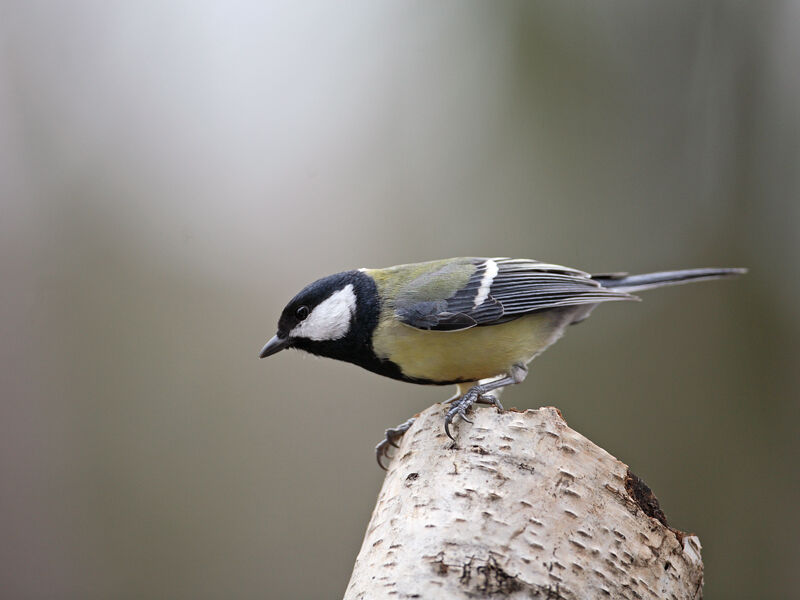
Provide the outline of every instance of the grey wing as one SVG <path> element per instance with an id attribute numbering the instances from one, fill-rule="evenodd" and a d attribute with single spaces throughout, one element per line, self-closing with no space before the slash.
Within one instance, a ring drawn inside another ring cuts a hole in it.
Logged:
<path id="1" fill-rule="evenodd" d="M 476 259 L 477 267 L 468 282 L 447 299 L 407 305 L 397 309 L 397 316 L 400 321 L 412 327 L 425 330 L 452 331 L 478 326 L 500 324 L 530 313 L 551 308 L 599 303 L 616 300 L 632 300 L 636 297 L 622 292 L 617 292 L 604 288 L 587 273 L 566 267 L 531 260 L 499 258 L 495 259 Z"/>

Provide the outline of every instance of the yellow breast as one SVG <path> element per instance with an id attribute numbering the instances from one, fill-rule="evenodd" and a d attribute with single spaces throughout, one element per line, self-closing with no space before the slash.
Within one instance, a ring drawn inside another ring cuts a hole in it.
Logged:
<path id="1" fill-rule="evenodd" d="M 508 373 L 512 365 L 520 363 L 525 364 L 557 340 L 566 324 L 563 315 L 556 310 L 528 315 L 507 323 L 450 332 L 418 330 L 403 324 L 392 318 L 382 318 L 373 336 L 374 350 L 378 357 L 390 360 L 399 366 L 406 376 L 439 382 L 474 381 Z"/>

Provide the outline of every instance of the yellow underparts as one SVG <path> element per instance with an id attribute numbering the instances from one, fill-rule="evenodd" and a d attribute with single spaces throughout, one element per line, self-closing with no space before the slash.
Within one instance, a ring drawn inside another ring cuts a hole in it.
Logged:
<path id="1" fill-rule="evenodd" d="M 390 318 L 382 319 L 373 336 L 374 351 L 380 358 L 388 359 L 397 364 L 403 373 L 410 377 L 440 382 L 463 381 L 476 381 L 508 373 L 513 364 L 526 364 L 559 338 L 564 326 L 563 315 L 553 310 L 525 316 L 504 324 L 470 328 L 465 330 L 449 332 L 417 330 Z"/>

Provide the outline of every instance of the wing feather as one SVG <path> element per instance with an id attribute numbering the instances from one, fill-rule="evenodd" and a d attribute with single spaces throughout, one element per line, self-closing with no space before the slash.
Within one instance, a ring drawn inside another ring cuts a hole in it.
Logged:
<path id="1" fill-rule="evenodd" d="M 492 259 L 468 259 L 475 265 L 475 269 L 467 282 L 448 297 L 433 301 L 404 303 L 395 313 L 403 323 L 418 329 L 448 331 L 504 323 L 527 314 L 552 308 L 598 303 L 617 300 L 630 300 L 636 298 L 629 294 L 604 288 L 587 273 L 567 267 L 525 259 L 496 258 Z M 413 296 L 413 284 L 404 292 L 406 297 Z"/>

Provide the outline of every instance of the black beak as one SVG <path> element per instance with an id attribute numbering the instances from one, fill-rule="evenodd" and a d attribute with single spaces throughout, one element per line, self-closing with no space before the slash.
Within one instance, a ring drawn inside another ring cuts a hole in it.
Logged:
<path id="1" fill-rule="evenodd" d="M 270 339 L 262 349 L 260 353 L 260 358 L 264 358 L 272 355 L 286 348 L 289 344 L 288 338 L 281 338 L 276 335 Z"/>

